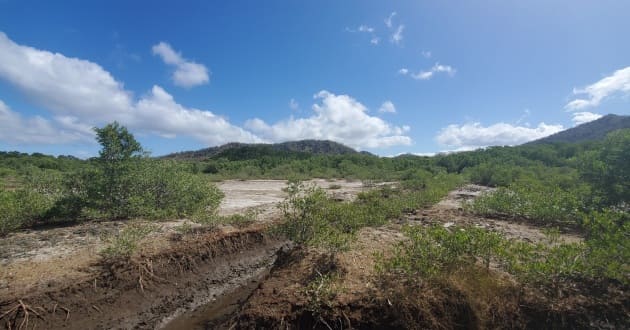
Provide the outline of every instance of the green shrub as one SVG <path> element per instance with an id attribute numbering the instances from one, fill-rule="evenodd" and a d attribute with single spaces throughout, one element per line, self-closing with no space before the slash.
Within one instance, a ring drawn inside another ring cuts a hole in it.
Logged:
<path id="1" fill-rule="evenodd" d="M 385 260 L 380 256 L 376 267 L 380 273 L 387 272 L 400 272 L 413 277 L 419 275 L 426 279 L 438 277 L 461 268 L 467 267 L 477 262 L 478 258 L 488 269 L 491 261 L 496 258 L 505 244 L 505 240 L 497 233 L 474 227 L 448 229 L 441 226 L 424 227 L 418 226 L 406 226 L 403 231 L 409 240 L 400 243 L 396 246 L 392 257 Z"/>
<path id="2" fill-rule="evenodd" d="M 557 186 L 538 184 L 526 184 L 519 183 L 511 185 L 509 188 L 501 188 L 476 198 L 472 203 L 467 205 L 467 209 L 472 212 L 480 215 L 522 218 L 549 225 L 566 224 L 573 225 L 577 225 L 579 221 L 579 215 L 583 207 L 581 200 L 575 191 L 567 191 L 562 189 Z"/>
<path id="3" fill-rule="evenodd" d="M 551 287 L 554 295 L 560 284 L 583 279 L 600 280 L 613 279 L 628 285 L 630 270 L 630 241 L 628 235 L 630 231 L 630 222 L 626 213 L 611 211 L 600 213 L 594 213 L 588 216 L 590 235 L 584 243 L 563 243 L 558 240 L 557 231 L 549 231 L 548 242 L 533 243 L 506 239 L 500 234 L 476 227 L 444 228 L 439 226 L 427 227 L 416 226 L 404 228 L 404 233 L 409 239 L 398 244 L 390 258 L 384 258 L 382 254 L 378 255 L 377 269 L 380 274 L 393 274 L 400 273 L 412 279 L 439 279 L 454 271 L 481 263 L 485 268 L 489 268 L 491 262 L 513 275 L 523 283 Z"/>
<path id="4" fill-rule="evenodd" d="M 129 201 L 130 216 L 139 216 L 157 219 L 180 217 L 190 217 L 200 212 L 206 212 L 213 213 L 218 207 L 223 196 L 222 192 L 204 176 L 189 173 L 183 165 L 173 161 L 164 161 L 142 160 L 134 174 L 133 181 L 135 182 L 133 194 Z"/>
<path id="5" fill-rule="evenodd" d="M 428 180 L 424 187 L 417 190 L 405 190 L 386 186 L 365 191 L 360 193 L 354 202 L 337 202 L 329 198 L 323 190 L 312 185 L 308 186 L 298 182 L 290 182 L 286 189 L 289 196 L 280 205 L 285 221 L 275 229 L 298 244 L 313 245 L 329 249 L 333 252 L 340 250 L 347 249 L 361 228 L 371 226 L 381 226 L 405 212 L 428 206 L 438 201 L 457 185 L 461 183 L 461 179 L 455 175 L 438 175 Z"/>
<path id="6" fill-rule="evenodd" d="M 153 224 L 134 223 L 129 225 L 116 234 L 107 236 L 102 239 L 108 244 L 100 253 L 106 258 L 129 258 L 138 247 L 140 242 L 140 241 L 153 232 L 159 229 L 159 227 Z"/>
<path id="7" fill-rule="evenodd" d="M 51 208 L 55 201 L 53 196 L 35 191 L 36 190 L 25 188 L 12 191 L 0 191 L 0 235 L 4 235 L 11 231 L 21 228 L 29 227 L 43 220 L 48 209 Z"/>

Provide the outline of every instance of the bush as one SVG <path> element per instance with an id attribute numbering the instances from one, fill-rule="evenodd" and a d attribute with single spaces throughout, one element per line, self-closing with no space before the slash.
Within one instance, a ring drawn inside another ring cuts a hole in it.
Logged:
<path id="1" fill-rule="evenodd" d="M 348 248 L 350 243 L 355 237 L 357 232 L 364 227 L 385 225 L 388 220 L 398 217 L 405 212 L 428 206 L 438 201 L 452 189 L 462 181 L 457 175 L 438 175 L 428 180 L 425 185 L 417 190 L 405 190 L 386 186 L 365 191 L 360 193 L 354 202 L 337 202 L 329 198 L 323 190 L 313 185 L 307 186 L 299 182 L 290 182 L 286 190 L 289 195 L 280 205 L 285 221 L 275 229 L 298 244 L 313 245 L 329 249 L 333 252 Z"/>
<path id="2" fill-rule="evenodd" d="M 60 194 L 57 190 L 45 184 L 38 187 L 38 185 L 30 185 L 14 190 L 8 191 L 0 190 L 0 235 L 4 235 L 9 232 L 17 229 L 32 226 L 37 223 L 45 220 L 47 211 L 54 205 Z"/>
<path id="3" fill-rule="evenodd" d="M 527 219 L 547 225 L 578 225 L 583 204 L 575 191 L 567 191 L 552 185 L 516 183 L 507 188 L 500 188 L 477 198 L 471 203 L 467 205 L 467 210 L 480 215 L 519 218 Z"/>
<path id="4" fill-rule="evenodd" d="M 439 279 L 457 270 L 481 264 L 488 270 L 491 261 L 525 283 L 550 287 L 552 294 L 557 294 L 556 289 L 563 283 L 584 279 L 599 281 L 613 279 L 628 285 L 630 269 L 627 262 L 630 258 L 630 241 L 627 236 L 630 231 L 630 222 L 627 214 L 611 211 L 601 213 L 594 213 L 588 216 L 591 231 L 586 241 L 582 243 L 562 243 L 557 240 L 557 231 L 549 231 L 548 242 L 536 243 L 521 241 L 507 240 L 500 234 L 476 227 L 444 228 L 440 226 L 426 227 L 417 226 L 404 228 L 404 233 L 409 239 L 398 244 L 390 258 L 384 258 L 382 254 L 378 256 L 377 269 L 381 274 L 393 274 L 400 273 L 412 279 Z"/>
<path id="5" fill-rule="evenodd" d="M 100 252 L 105 258 L 129 258 L 137 248 L 140 241 L 148 235 L 158 229 L 157 225 L 136 223 L 134 224 L 130 224 L 115 235 L 106 236 L 102 239 L 109 245 Z"/>
<path id="6" fill-rule="evenodd" d="M 475 227 L 447 229 L 440 226 L 425 227 L 415 226 L 406 226 L 403 231 L 409 240 L 398 244 L 395 248 L 393 256 L 385 261 L 381 254 L 377 268 L 380 273 L 387 272 L 400 272 L 413 277 L 419 275 L 426 279 L 440 277 L 445 274 L 475 264 L 479 258 L 488 269 L 491 261 L 498 256 L 505 243 L 499 234 Z"/>
<path id="7" fill-rule="evenodd" d="M 204 176 L 192 174 L 181 164 L 171 161 L 142 160 L 133 174 L 134 191 L 129 202 L 131 216 L 141 216 L 156 219 L 160 219 L 172 217 L 190 217 L 199 212 L 213 213 L 218 207 L 223 196 L 222 192 Z"/>

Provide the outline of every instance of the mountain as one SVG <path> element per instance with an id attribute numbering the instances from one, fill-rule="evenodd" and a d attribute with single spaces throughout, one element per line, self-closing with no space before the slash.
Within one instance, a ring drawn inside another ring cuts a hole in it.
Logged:
<path id="1" fill-rule="evenodd" d="M 215 147 L 211 147 L 193 151 L 187 151 L 175 153 L 163 156 L 161 158 L 171 159 L 192 160 L 199 160 L 211 158 L 219 158 L 224 157 L 232 160 L 254 158 L 262 156 L 279 155 L 291 153 L 296 154 L 314 154 L 323 155 L 358 154 L 356 150 L 339 143 L 327 140 L 303 140 L 299 141 L 293 141 L 274 144 L 258 144 L 230 143 Z"/>
<path id="2" fill-rule="evenodd" d="M 557 143 L 561 142 L 566 143 L 575 143 L 603 139 L 609 132 L 620 129 L 630 128 L 630 116 L 625 116 L 609 114 L 596 120 L 586 123 L 577 126 L 557 133 L 544 138 L 526 143 L 530 145 L 535 144 Z"/>

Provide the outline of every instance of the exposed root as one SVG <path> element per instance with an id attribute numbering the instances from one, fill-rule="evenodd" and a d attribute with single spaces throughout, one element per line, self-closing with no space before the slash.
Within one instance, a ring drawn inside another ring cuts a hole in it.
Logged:
<path id="1" fill-rule="evenodd" d="M 60 307 L 60 309 L 64 310 L 66 313 L 66 317 L 64 321 L 68 321 L 68 320 L 70 316 L 70 310 L 64 307 Z"/>
<path id="2" fill-rule="evenodd" d="M 12 307 L 7 311 L 0 315 L 0 320 L 5 319 L 6 317 L 7 322 L 5 323 L 8 329 L 12 329 L 14 328 L 19 330 L 24 329 L 28 329 L 29 322 L 29 318 L 31 313 L 35 315 L 38 318 L 45 321 L 45 318 L 33 308 L 26 304 L 22 300 L 18 300 L 16 305 Z M 18 323 L 20 317 L 22 319 L 18 326 Z M 35 328 L 36 324 L 33 324 L 33 328 Z"/>
<path id="3" fill-rule="evenodd" d="M 66 312 L 66 317 L 64 321 L 67 321 L 69 318 L 70 314 L 70 310 L 64 307 L 60 306 L 59 305 L 59 309 L 60 309 Z M 52 310 L 51 314 L 55 314 L 55 313 L 57 309 L 58 305 L 59 304 L 55 303 Z"/>
<path id="4" fill-rule="evenodd" d="M 166 280 L 158 276 L 154 273 L 153 263 L 151 259 L 147 259 L 138 263 L 138 284 L 141 291 L 143 292 L 146 285 L 145 276 L 155 282 L 162 283 L 166 282 Z"/>

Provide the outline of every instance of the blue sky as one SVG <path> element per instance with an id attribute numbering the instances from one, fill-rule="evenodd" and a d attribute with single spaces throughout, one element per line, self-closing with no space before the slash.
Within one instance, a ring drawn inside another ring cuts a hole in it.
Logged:
<path id="1" fill-rule="evenodd" d="M 490 145 L 515 145 L 550 134 L 608 113 L 630 114 L 630 44 L 626 40 L 630 25 L 628 1 L 365 1 L 60 1 L 0 0 L 0 149 L 88 156 L 98 153 L 91 128 L 116 120 L 129 127 L 144 146 L 156 155 L 232 142 L 276 142 L 309 138 L 330 139 L 381 155 L 464 150 Z"/>

